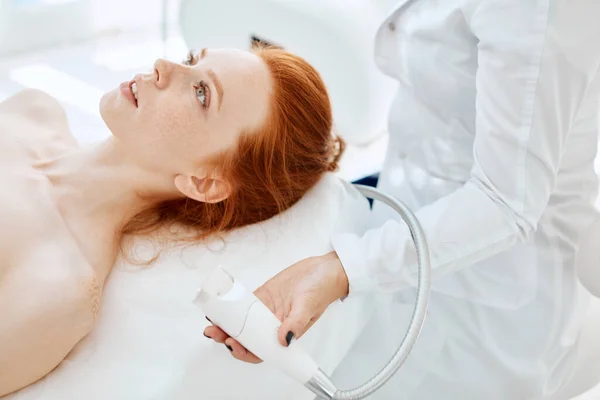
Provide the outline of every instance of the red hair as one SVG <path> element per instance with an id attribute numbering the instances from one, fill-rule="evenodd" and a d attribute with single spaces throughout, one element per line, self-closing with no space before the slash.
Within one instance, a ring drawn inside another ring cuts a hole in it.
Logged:
<path id="1" fill-rule="evenodd" d="M 335 171 L 345 147 L 344 140 L 332 135 L 332 113 L 327 90 L 318 72 L 303 59 L 282 49 L 260 46 L 253 50 L 266 64 L 271 74 L 273 89 L 269 115 L 262 129 L 242 134 L 235 148 L 218 157 L 215 164 L 234 189 L 226 200 L 215 204 L 198 202 L 188 198 L 165 201 L 138 214 L 125 227 L 123 234 L 146 234 L 151 233 L 168 224 L 176 224 L 194 229 L 192 240 L 199 240 L 210 234 L 227 231 L 266 220 L 291 207 L 329 171 Z"/>

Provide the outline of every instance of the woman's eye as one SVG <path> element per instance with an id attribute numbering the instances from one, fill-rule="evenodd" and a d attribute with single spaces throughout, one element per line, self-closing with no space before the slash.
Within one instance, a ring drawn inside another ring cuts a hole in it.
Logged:
<path id="1" fill-rule="evenodd" d="M 196 89 L 196 95 L 200 101 L 203 107 L 207 108 L 207 92 L 206 87 L 202 82 Z"/>
<path id="2" fill-rule="evenodd" d="M 197 96 L 203 105 L 205 105 L 205 102 L 206 98 L 205 93 L 203 88 L 197 88 L 196 91 Z"/>

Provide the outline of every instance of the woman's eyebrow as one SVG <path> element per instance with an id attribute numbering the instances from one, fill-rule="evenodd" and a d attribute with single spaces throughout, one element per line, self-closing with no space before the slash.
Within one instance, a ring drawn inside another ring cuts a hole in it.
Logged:
<path id="1" fill-rule="evenodd" d="M 207 72 L 208 75 L 213 82 L 214 85 L 217 91 L 218 97 L 219 99 L 218 110 L 220 110 L 222 102 L 224 92 L 223 87 L 218 77 L 215 72 L 211 69 L 208 69 Z M 203 59 L 206 55 L 207 53 L 207 49 L 203 48 L 200 53 L 199 60 Z"/>
<path id="2" fill-rule="evenodd" d="M 223 98 L 224 93 L 222 85 L 219 79 L 215 73 L 212 69 L 208 69 L 207 72 L 208 75 L 211 79 L 212 80 L 218 94 L 219 100 L 218 109 L 220 110 Z"/>

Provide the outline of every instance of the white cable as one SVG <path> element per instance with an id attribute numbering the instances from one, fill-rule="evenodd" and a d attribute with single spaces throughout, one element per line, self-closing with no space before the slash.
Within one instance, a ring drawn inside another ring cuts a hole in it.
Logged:
<path id="1" fill-rule="evenodd" d="M 409 229 L 416 248 L 418 265 L 418 279 L 416 300 L 412 317 L 407 332 L 398 349 L 389 362 L 375 376 L 359 387 L 349 390 L 339 390 L 330 398 L 338 400 L 357 400 L 365 398 L 383 386 L 399 369 L 411 352 L 421 332 L 427 311 L 429 294 L 431 283 L 431 270 L 428 246 L 424 232 L 416 217 L 408 207 L 398 200 L 372 187 L 361 185 L 354 185 L 363 195 L 386 204 L 396 211 L 406 223 Z"/>

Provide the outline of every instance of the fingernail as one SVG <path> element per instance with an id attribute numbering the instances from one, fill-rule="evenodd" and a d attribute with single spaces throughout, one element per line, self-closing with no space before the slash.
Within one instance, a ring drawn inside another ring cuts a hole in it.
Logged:
<path id="1" fill-rule="evenodd" d="M 231 346 L 227 345 L 225 345 L 228 349 L 231 353 L 233 350 Z"/>
<path id="2" fill-rule="evenodd" d="M 286 336 L 286 342 L 288 346 L 290 345 L 291 341 L 292 340 L 294 336 L 293 332 L 289 331 Z"/>
<path id="3" fill-rule="evenodd" d="M 204 333 L 203 334 L 206 338 L 213 339 L 211 337 Z"/>
<path id="4" fill-rule="evenodd" d="M 212 322 L 206 315 L 205 317 L 208 321 L 212 323 Z"/>

